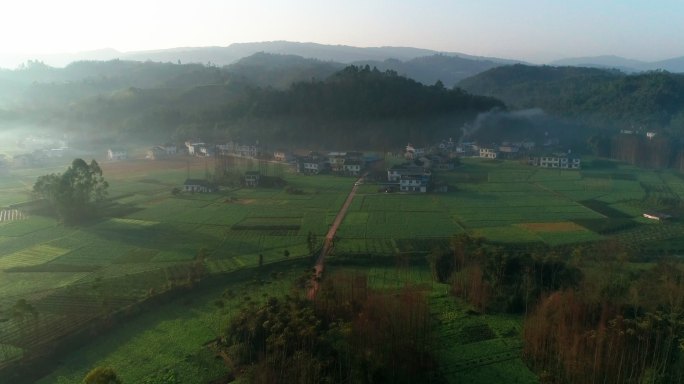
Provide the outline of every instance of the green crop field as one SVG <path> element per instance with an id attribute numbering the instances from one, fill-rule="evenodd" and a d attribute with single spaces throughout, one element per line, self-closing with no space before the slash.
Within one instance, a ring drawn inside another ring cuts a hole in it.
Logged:
<path id="1" fill-rule="evenodd" d="M 184 161 L 156 162 L 133 161 L 101 164 L 105 175 L 111 186 L 104 217 L 94 222 L 72 227 L 64 226 L 53 218 L 28 213 L 19 219 L 0 223 L 0 313 L 21 300 L 27 300 L 39 311 L 39 323 L 9 321 L 0 323 L 0 342 L 29 352 L 40 343 L 39 337 L 24 338 L 22 328 L 55 329 L 54 334 L 68 334 L 81 326 L 76 317 L 86 321 L 99 315 L 103 300 L 113 309 L 144 299 L 152 292 L 162 292 L 190 275 L 199 253 L 203 252 L 204 269 L 210 273 L 221 273 L 257 266 L 261 254 L 266 264 L 289 258 L 308 257 L 307 235 L 312 232 L 322 239 L 352 185 L 350 179 L 326 176 L 305 177 L 286 172 L 284 176 L 292 186 L 305 192 L 301 195 L 289 194 L 283 189 L 232 189 L 210 194 L 172 194 L 170 190 L 181 185 L 187 176 L 201 177 L 206 166 L 198 161 L 189 165 Z M 7 205 L 21 203 L 31 198 L 30 189 L 36 177 L 47 172 L 62 172 L 66 167 L 16 171 L 11 177 L 0 180 L 0 194 L 7 199 Z M 64 311 L 58 308 L 78 308 L 79 304 L 92 310 L 86 319 L 79 314 L 86 310 L 77 309 Z M 19 353 L 3 353 L 0 363 L 18 357 Z M 97 300 L 83 299 L 98 294 Z"/>
<path id="2" fill-rule="evenodd" d="M 62 172 L 64 167 L 22 170 L 0 178 L 0 203 L 22 212 L 3 215 L 12 220 L 0 221 L 0 314 L 24 298 L 39 312 L 38 320 L 0 322 L 0 364 L 31 352 L 56 335 L 71 333 L 106 310 L 125 307 L 190 279 L 199 261 L 209 275 L 257 267 L 260 259 L 266 264 L 309 256 L 308 236 L 314 233 L 321 243 L 353 184 L 354 179 L 324 175 L 304 176 L 283 172 L 286 181 L 303 194 L 292 194 L 281 188 L 231 188 L 208 194 L 170 193 L 188 177 L 203 177 L 206 167 L 204 160 L 188 164 L 187 160 L 163 162 L 133 161 L 101 164 L 111 188 L 102 219 L 75 227 L 63 226 L 54 218 L 23 212 L 21 204 L 31 199 L 30 189 L 36 177 L 49 172 Z M 682 200 L 684 179 L 675 173 L 647 171 L 619 164 L 607 169 L 588 168 L 579 172 L 539 169 L 513 162 L 498 162 L 465 159 L 462 166 L 451 172 L 435 172 L 435 177 L 451 185 L 448 194 L 424 194 L 378 193 L 378 187 L 368 182 L 360 188 L 334 240 L 334 255 L 361 258 L 428 252 L 436 246 L 447 247 L 450 236 L 464 232 L 496 243 L 565 245 L 612 238 L 632 248 L 662 255 L 684 252 L 684 225 L 678 221 L 658 223 L 640 217 L 645 210 L 664 210 L 669 202 Z M 445 337 L 453 337 L 458 348 L 439 351 L 448 360 L 450 354 L 467 351 L 452 376 L 467 382 L 497 381 L 517 370 L 519 382 L 530 382 L 530 376 L 523 364 L 511 354 L 515 320 L 501 323 L 484 316 L 474 317 L 461 310 L 459 317 L 470 331 L 444 324 Z M 379 270 L 371 273 L 372 283 L 387 286 L 407 278 Z M 426 284 L 432 280 L 422 271 L 412 278 Z M 468 332 L 482 335 L 483 340 L 463 341 Z M 437 309 L 434 316 L 460 308 Z M 401 272 L 411 275 L 410 267 Z"/>
<path id="3" fill-rule="evenodd" d="M 587 168 L 581 171 L 541 169 L 510 161 L 490 161 L 478 159 L 464 159 L 460 167 L 450 172 L 435 172 L 434 177 L 451 185 L 449 193 L 423 195 L 378 193 L 369 188 L 359 193 L 339 232 L 339 238 L 335 250 L 340 253 L 372 254 L 378 248 L 372 240 L 381 239 L 388 243 L 412 239 L 447 238 L 458 233 L 464 232 L 498 243 L 541 243 L 556 245 L 591 242 L 617 236 L 630 239 L 630 245 L 642 239 L 657 240 L 683 238 L 677 223 L 660 223 L 665 228 L 660 237 L 654 236 L 650 228 L 654 223 L 642 218 L 642 213 L 649 210 L 668 209 L 658 201 L 680 201 L 684 190 L 684 179 L 670 171 L 651 171 L 616 163 L 606 169 Z M 679 248 L 680 242 L 670 241 L 667 249 Z M 402 248 L 379 247 L 390 254 Z"/>
<path id="4" fill-rule="evenodd" d="M 252 302 L 260 302 L 265 295 L 278 295 L 289 290 L 293 281 L 306 267 L 306 263 L 291 264 L 283 274 L 262 284 L 250 280 L 250 274 L 243 274 L 225 282 L 199 291 L 153 309 L 132 321 L 122 325 L 112 332 L 100 336 L 91 344 L 70 354 L 62 360 L 54 372 L 38 381 L 38 383 L 78 383 L 93 366 L 111 366 L 125 383 L 160 382 L 163 377 L 173 376 L 180 383 L 206 383 L 226 376 L 229 372 L 222 360 L 217 360 L 212 352 L 203 345 L 217 338 L 236 309 L 245 302 L 245 297 L 249 296 Z M 219 299 L 224 303 L 221 309 L 214 304 Z M 229 297 L 225 292 L 232 292 Z"/>

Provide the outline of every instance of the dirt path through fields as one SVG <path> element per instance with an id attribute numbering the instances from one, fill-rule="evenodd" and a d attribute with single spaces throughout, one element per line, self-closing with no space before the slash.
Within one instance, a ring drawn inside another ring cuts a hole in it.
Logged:
<path id="1" fill-rule="evenodd" d="M 365 176 L 364 173 L 354 184 L 347 198 L 337 214 L 324 240 L 322 248 L 317 259 L 314 267 L 315 271 L 314 275 L 312 279 L 311 287 L 308 292 L 308 298 L 312 300 L 314 299 L 319 288 L 320 280 L 323 274 L 325 258 L 332 248 L 335 235 L 349 208 L 357 191 L 359 185 Z"/>

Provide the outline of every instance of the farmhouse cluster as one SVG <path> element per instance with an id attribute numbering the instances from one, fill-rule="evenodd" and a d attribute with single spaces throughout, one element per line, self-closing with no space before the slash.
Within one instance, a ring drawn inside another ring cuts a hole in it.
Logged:
<path id="1" fill-rule="evenodd" d="M 568 150 L 561 150 L 559 146 L 559 140 L 555 138 L 546 139 L 539 148 L 534 141 L 526 140 L 512 142 L 506 141 L 488 144 L 473 142 L 455 142 L 450 138 L 427 148 L 416 147 L 410 144 L 406 146 L 404 156 L 409 160 L 422 158 L 429 154 L 437 153 L 450 156 L 467 157 L 477 157 L 487 159 L 495 159 L 518 160 L 522 161 L 529 165 L 544 168 L 572 169 L 576 170 L 581 168 L 581 160 L 579 156 L 574 155 Z"/>
<path id="2" fill-rule="evenodd" d="M 47 136 L 36 136 L 32 135 L 17 141 L 15 146 L 22 151 L 10 157 L 4 154 L 0 154 L 0 170 L 7 168 L 11 166 L 22 168 L 48 165 L 62 158 L 70 156 L 72 152 L 65 137 L 58 138 Z"/>
<path id="3" fill-rule="evenodd" d="M 285 149 L 269 150 L 258 143 L 241 143 L 236 141 L 208 142 L 198 138 L 191 138 L 179 145 L 172 143 L 156 144 L 139 153 L 132 158 L 143 158 L 151 161 L 171 159 L 181 155 L 203 158 L 211 158 L 217 163 L 223 163 L 223 168 L 217 166 L 217 174 L 224 174 L 229 168 L 238 169 L 237 162 L 258 162 L 258 166 L 251 165 L 245 168 L 250 170 L 241 174 L 239 184 L 248 187 L 258 187 L 267 184 L 269 177 L 264 171 L 264 164 L 271 163 L 289 164 L 297 173 L 310 175 L 327 174 L 352 177 L 367 175 L 378 182 L 385 192 L 409 192 L 418 193 L 447 191 L 447 184 L 434 179 L 434 171 L 452 171 L 462 157 L 517 160 L 529 165 L 544 168 L 581 169 L 581 159 L 567 151 L 554 151 L 558 146 L 558 139 L 547 139 L 538 150 L 535 142 L 529 140 L 484 144 L 475 142 L 455 141 L 450 138 L 439 141 L 430 146 L 420 147 L 409 143 L 400 154 L 390 155 L 394 159 L 403 158 L 403 163 L 391 161 L 384 166 L 374 165 L 381 158 L 358 151 L 338 151 L 322 152 L 312 151 L 299 156 Z M 62 156 L 68 149 L 65 141 L 29 137 L 22 145 L 26 147 L 40 145 L 40 149 L 30 154 L 15 155 L 13 159 L 14 164 L 29 166 L 37 165 L 42 159 Z M 188 192 L 212 192 L 218 187 L 208 180 L 194 179 L 188 176 L 181 190 Z M 121 161 L 131 158 L 127 148 L 109 147 L 106 152 L 106 160 L 111 161 Z M 0 162 L 6 169 L 9 158 L 1 158 Z M 380 176 L 378 167 L 384 172 Z"/>
<path id="4" fill-rule="evenodd" d="M 297 173 L 309 174 L 329 173 L 348 176 L 359 176 L 363 170 L 372 159 L 365 157 L 362 152 L 330 152 L 325 155 L 315 152 L 310 153 L 297 159 L 296 164 Z"/>

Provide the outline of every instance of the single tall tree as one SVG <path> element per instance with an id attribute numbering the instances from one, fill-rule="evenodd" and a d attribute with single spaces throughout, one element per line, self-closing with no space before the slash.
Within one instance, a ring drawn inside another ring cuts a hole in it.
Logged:
<path id="1" fill-rule="evenodd" d="M 62 174 L 50 174 L 39 177 L 33 187 L 34 193 L 48 200 L 57 213 L 64 222 L 71 223 L 84 219 L 95 211 L 96 203 L 104 199 L 107 193 L 108 184 L 105 180 L 101 169 L 96 161 L 92 160 L 90 164 L 81 159 L 75 159 L 67 170 Z"/>

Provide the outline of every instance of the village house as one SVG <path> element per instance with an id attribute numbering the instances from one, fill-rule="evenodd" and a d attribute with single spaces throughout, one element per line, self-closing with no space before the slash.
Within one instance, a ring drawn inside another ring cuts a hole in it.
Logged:
<path id="1" fill-rule="evenodd" d="M 247 171 L 245 174 L 244 179 L 244 183 L 246 187 L 250 187 L 253 188 L 258 187 L 260 180 L 260 172 L 258 171 Z"/>
<path id="2" fill-rule="evenodd" d="M 123 149 L 117 148 L 109 148 L 107 152 L 107 160 L 123 160 L 127 159 L 127 151 Z"/>
<path id="3" fill-rule="evenodd" d="M 165 152 L 161 150 L 161 149 L 158 145 L 147 150 L 146 153 L 145 159 L 152 160 L 157 160 L 165 157 Z"/>
<path id="4" fill-rule="evenodd" d="M 660 221 L 664 220 L 669 219 L 673 216 L 670 215 L 665 213 L 659 212 L 647 211 L 649 212 L 644 212 L 642 216 L 648 219 L 654 220 L 656 221 Z"/>
<path id="5" fill-rule="evenodd" d="M 206 144 L 204 142 L 200 142 L 186 141 L 185 144 L 189 155 L 194 156 L 205 157 L 210 155 L 209 151 Z"/>
<path id="6" fill-rule="evenodd" d="M 241 145 L 236 143 L 234 150 L 235 155 L 242 157 L 256 158 L 258 155 L 259 151 L 258 146 L 254 145 Z"/>
<path id="7" fill-rule="evenodd" d="M 480 147 L 479 150 L 479 157 L 482 158 L 495 159 L 498 157 L 499 153 L 497 149 L 484 147 Z"/>
<path id="8" fill-rule="evenodd" d="M 310 152 L 309 155 L 299 158 L 297 162 L 297 172 L 305 174 L 318 174 L 326 169 L 326 164 L 325 160 L 321 155 L 316 152 Z"/>
<path id="9" fill-rule="evenodd" d="M 348 160 L 344 163 L 343 168 L 343 170 L 344 174 L 352 176 L 359 176 L 363 167 L 363 162 L 359 160 Z"/>
<path id="10" fill-rule="evenodd" d="M 184 192 L 192 192 L 205 193 L 214 192 L 216 188 L 213 184 L 206 180 L 200 179 L 187 179 L 184 183 Z"/>
<path id="11" fill-rule="evenodd" d="M 535 148 L 536 144 L 534 141 L 532 141 L 525 139 L 527 140 L 522 140 L 524 141 L 514 143 L 514 145 L 515 145 L 522 149 L 522 150 L 529 151 L 533 150 Z"/>
<path id="12" fill-rule="evenodd" d="M 418 192 L 423 193 L 427 192 L 428 183 L 430 179 L 423 175 L 402 175 L 399 182 L 399 190 L 403 192 Z"/>
<path id="13" fill-rule="evenodd" d="M 240 157 L 252 158 L 256 158 L 259 154 L 259 150 L 258 143 L 255 145 L 243 145 L 237 142 L 230 141 L 224 144 L 220 144 L 216 146 L 222 155 L 228 155 Z"/>
<path id="14" fill-rule="evenodd" d="M 479 148 L 476 143 L 472 142 L 464 142 L 456 144 L 455 149 L 455 153 L 460 156 L 479 156 Z"/>
<path id="15" fill-rule="evenodd" d="M 443 140 L 437 145 L 440 150 L 444 152 L 451 152 L 455 150 L 456 144 L 452 139 L 452 138 L 447 139 L 449 140 Z"/>
<path id="16" fill-rule="evenodd" d="M 176 155 L 178 152 L 178 148 L 176 144 L 168 143 L 162 145 L 158 146 L 169 156 Z"/>
<path id="17" fill-rule="evenodd" d="M 419 158 L 425 155 L 426 151 L 425 148 L 417 148 L 412 145 L 409 143 L 406 147 L 405 151 L 404 156 L 407 160 L 414 160 Z"/>
<path id="18" fill-rule="evenodd" d="M 544 168 L 573 169 L 577 170 L 581 168 L 581 158 L 562 153 L 556 153 L 556 154 L 541 156 L 533 156 L 529 157 L 528 164 L 539 167 Z"/>
<path id="19" fill-rule="evenodd" d="M 346 152 L 329 152 L 327 155 L 329 165 L 332 172 L 339 172 L 343 171 L 346 158 Z"/>
<path id="20" fill-rule="evenodd" d="M 504 143 L 498 147 L 498 158 L 512 159 L 516 158 L 519 154 L 520 150 L 520 147 L 512 144 L 506 143 Z"/>
<path id="21" fill-rule="evenodd" d="M 430 168 L 437 170 L 446 171 L 453 170 L 455 166 L 454 165 L 454 161 L 452 158 L 442 155 L 432 155 L 428 157 L 430 161 Z"/>
<path id="22" fill-rule="evenodd" d="M 284 150 L 278 150 L 274 151 L 273 156 L 274 160 L 280 162 L 288 162 L 292 160 L 292 156 L 287 152 Z"/>
<path id="23" fill-rule="evenodd" d="M 431 172 L 422 167 L 411 165 L 401 165 L 399 166 L 394 166 L 387 171 L 387 178 L 389 182 L 398 184 L 400 191 L 407 192 L 418 192 L 423 193 L 427 192 L 431 176 Z"/>
<path id="24" fill-rule="evenodd" d="M 327 155 L 328 163 L 332 172 L 342 174 L 354 176 L 358 176 L 363 168 L 365 167 L 365 161 L 363 152 L 349 151 L 351 152 L 329 152 Z"/>

